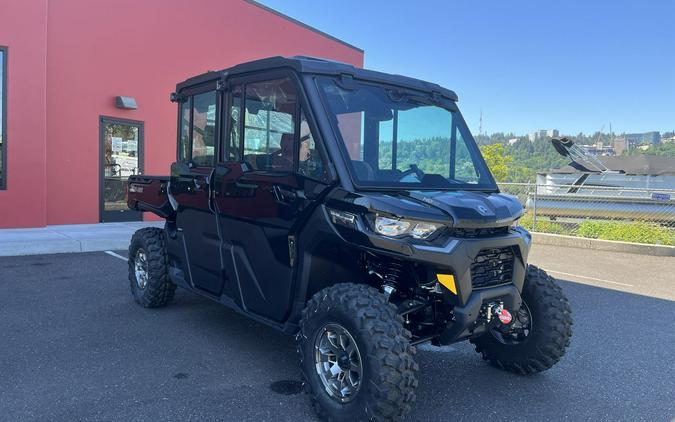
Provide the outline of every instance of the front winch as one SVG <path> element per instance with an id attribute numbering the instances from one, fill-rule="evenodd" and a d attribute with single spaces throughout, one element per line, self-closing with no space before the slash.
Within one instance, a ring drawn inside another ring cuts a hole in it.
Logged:
<path id="1" fill-rule="evenodd" d="M 491 323 L 495 317 L 503 324 L 506 325 L 510 324 L 512 322 L 513 318 L 510 312 L 504 308 L 503 301 L 493 302 L 488 304 L 485 313 L 486 320 L 487 324 Z"/>

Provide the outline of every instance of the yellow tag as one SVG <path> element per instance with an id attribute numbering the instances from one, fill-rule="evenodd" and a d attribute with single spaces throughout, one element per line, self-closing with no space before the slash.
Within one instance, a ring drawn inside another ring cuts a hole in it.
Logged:
<path id="1" fill-rule="evenodd" d="M 449 290 L 456 295 L 457 295 L 457 290 L 455 280 L 453 275 L 443 274 L 437 274 L 438 281 Z"/>

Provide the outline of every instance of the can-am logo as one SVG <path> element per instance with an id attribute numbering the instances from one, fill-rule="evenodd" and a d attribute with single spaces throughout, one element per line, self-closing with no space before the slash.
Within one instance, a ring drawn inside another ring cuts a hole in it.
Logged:
<path id="1" fill-rule="evenodd" d="M 482 205 L 478 205 L 480 206 L 477 206 L 477 210 L 480 214 L 484 215 L 488 215 L 489 213 L 489 212 L 488 208 Z"/>

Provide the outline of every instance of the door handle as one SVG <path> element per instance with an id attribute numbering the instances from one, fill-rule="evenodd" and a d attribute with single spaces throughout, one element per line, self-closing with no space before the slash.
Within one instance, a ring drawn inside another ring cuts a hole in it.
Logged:
<path id="1" fill-rule="evenodd" d="M 283 188 L 277 185 L 272 186 L 272 191 L 276 198 L 278 202 L 290 203 L 296 200 L 300 196 L 295 191 Z"/>
<path id="2" fill-rule="evenodd" d="M 210 179 L 206 176 L 198 175 L 194 175 L 190 178 L 192 178 L 192 182 L 194 191 L 202 191 L 204 190 L 204 186 L 208 184 Z"/>

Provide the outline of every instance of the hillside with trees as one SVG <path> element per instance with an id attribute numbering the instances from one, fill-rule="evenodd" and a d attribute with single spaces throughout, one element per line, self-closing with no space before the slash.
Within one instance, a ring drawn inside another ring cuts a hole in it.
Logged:
<path id="1" fill-rule="evenodd" d="M 515 182 L 520 183 L 535 182 L 537 173 L 544 172 L 569 164 L 569 159 L 559 155 L 553 147 L 549 138 L 538 139 L 532 142 L 525 136 L 516 136 L 512 134 L 497 133 L 490 135 L 479 135 L 475 137 L 487 164 L 498 182 Z M 449 157 L 450 147 L 448 140 L 444 138 L 431 138 L 399 142 L 397 152 L 397 168 L 406 170 L 412 162 L 429 172 L 447 174 L 450 165 L 442 157 Z M 675 144 L 660 144 L 644 150 L 638 148 L 624 154 L 634 155 L 639 154 L 649 154 L 675 157 Z M 475 177 L 475 173 L 470 166 L 470 160 L 461 158 L 469 153 L 463 148 L 458 148 L 458 161 L 469 166 L 457 169 L 457 177 L 463 180 L 470 180 Z M 610 143 L 610 135 L 598 132 L 590 136 L 582 134 L 571 137 L 577 144 L 584 145 L 594 144 L 601 138 L 606 145 Z M 380 168 L 390 168 L 392 161 L 392 142 L 381 142 L 380 147 Z"/>

